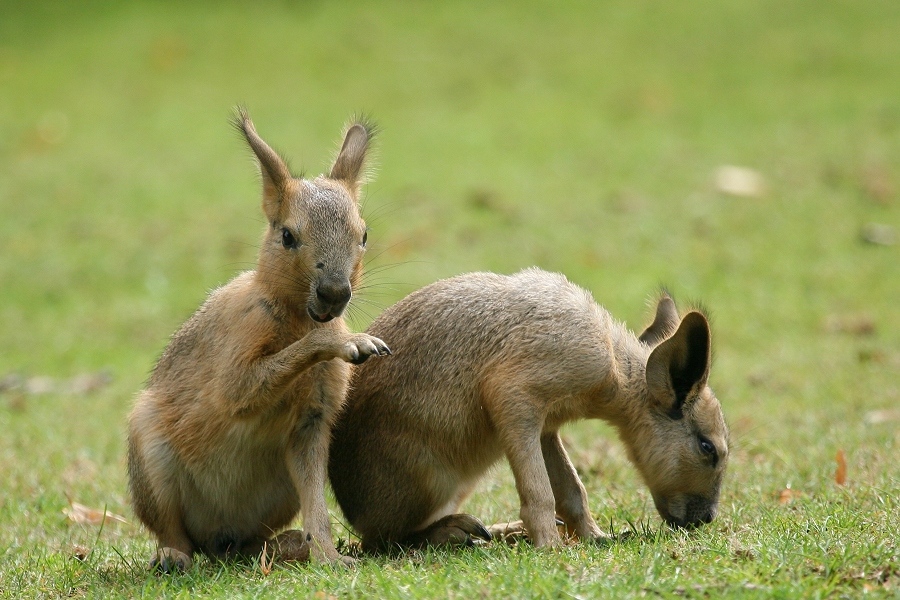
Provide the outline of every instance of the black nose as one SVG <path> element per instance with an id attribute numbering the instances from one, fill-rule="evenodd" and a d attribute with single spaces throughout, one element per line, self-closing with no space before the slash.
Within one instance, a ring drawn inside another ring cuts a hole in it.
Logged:
<path id="1" fill-rule="evenodd" d="M 688 526 L 699 526 L 710 523 L 716 518 L 718 511 L 718 504 L 711 504 L 707 501 L 701 498 L 694 503 L 689 503 L 687 516 Z"/>
<path id="2" fill-rule="evenodd" d="M 317 298 L 324 303 L 334 305 L 339 305 L 349 302 L 351 295 L 351 287 L 349 281 L 324 280 L 317 285 L 316 290 Z"/>

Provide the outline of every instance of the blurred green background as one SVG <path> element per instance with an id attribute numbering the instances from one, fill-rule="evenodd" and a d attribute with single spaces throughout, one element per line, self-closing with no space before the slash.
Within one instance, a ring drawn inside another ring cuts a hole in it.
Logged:
<path id="1" fill-rule="evenodd" d="M 667 283 L 677 295 L 703 298 L 724 322 L 719 342 L 757 352 L 776 327 L 782 335 L 810 334 L 830 313 L 869 312 L 881 322 L 897 315 L 884 300 L 897 291 L 896 248 L 872 248 L 860 243 L 860 228 L 869 222 L 896 222 L 900 124 L 896 3 L 837 2 L 810 11 L 810 3 L 750 3 L 733 1 L 669 5 L 593 2 L 562 7 L 541 3 L 255 3 L 5 4 L 0 29 L 2 201 L 4 358 L 7 370 L 64 373 L 110 365 L 132 373 L 134 358 L 151 355 L 211 288 L 252 264 L 261 224 L 254 167 L 227 122 L 233 104 L 246 103 L 263 136 L 311 174 L 325 170 L 344 121 L 356 110 L 373 115 L 381 126 L 379 170 L 365 198 L 378 265 L 395 264 L 379 297 L 384 304 L 436 278 L 474 269 L 510 271 L 533 264 L 566 272 L 629 321 L 642 315 L 642 302 L 657 283 Z M 768 191 L 758 199 L 723 198 L 711 185 L 715 168 L 725 164 L 747 165 L 764 174 Z"/>
<path id="2" fill-rule="evenodd" d="M 385 306 L 437 278 L 474 270 L 510 272 L 532 265 L 563 272 L 636 330 L 649 318 L 647 302 L 659 285 L 667 285 L 684 306 L 699 299 L 712 311 L 717 356 L 712 381 L 745 454 L 733 457 L 736 486 L 768 494 L 792 483 L 812 489 L 828 483 L 835 448 L 848 448 L 851 474 L 868 485 L 896 491 L 900 381 L 900 251 L 900 3 L 895 1 L 497 2 L 33 2 L 1 1 L 0 6 L 0 425 L 0 477 L 7 482 L 2 519 L 9 524 L 23 511 L 48 518 L 48 539 L 58 538 L 55 516 L 69 494 L 127 512 L 123 462 L 124 420 L 133 398 L 171 334 L 213 288 L 253 265 L 264 222 L 259 207 L 260 188 L 249 152 L 228 123 L 234 104 L 246 104 L 262 136 L 310 175 L 325 171 L 347 117 L 362 111 L 379 123 L 377 173 L 365 194 L 372 274 L 352 316 L 359 330 Z M 718 169 L 729 164 L 750 169 L 750 188 L 732 194 Z M 82 394 L 72 378 L 99 374 L 99 384 Z"/>

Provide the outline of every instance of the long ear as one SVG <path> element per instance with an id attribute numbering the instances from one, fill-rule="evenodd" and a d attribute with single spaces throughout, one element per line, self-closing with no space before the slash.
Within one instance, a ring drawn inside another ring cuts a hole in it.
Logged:
<path id="1" fill-rule="evenodd" d="M 354 197 L 358 196 L 359 188 L 364 181 L 364 170 L 371 139 L 375 136 L 375 126 L 364 119 L 353 123 L 347 128 L 342 146 L 329 174 L 330 178 L 343 182 L 348 188 Z"/>
<path id="2" fill-rule="evenodd" d="M 651 395 L 672 418 L 682 418 L 685 399 L 696 394 L 706 385 L 710 368 L 711 346 L 711 335 L 707 319 L 700 312 L 691 312 L 685 316 L 674 335 L 660 344 L 651 352 L 646 369 L 646 380 Z"/>
<path id="3" fill-rule="evenodd" d="M 259 162 L 263 186 L 263 209 L 269 221 L 274 222 L 280 221 L 282 203 L 287 187 L 293 179 L 289 169 L 283 159 L 258 135 L 245 107 L 238 107 L 234 123 L 235 127 L 242 133 Z"/>
<path id="4" fill-rule="evenodd" d="M 679 319 L 676 306 L 672 298 L 665 292 L 658 302 L 655 318 L 652 324 L 646 328 L 644 332 L 639 336 L 639 340 L 646 345 L 654 347 L 661 342 L 671 336 L 679 324 Z"/>

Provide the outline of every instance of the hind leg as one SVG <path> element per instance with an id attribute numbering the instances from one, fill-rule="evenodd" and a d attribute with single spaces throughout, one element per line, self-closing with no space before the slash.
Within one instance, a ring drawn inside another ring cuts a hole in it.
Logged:
<path id="1" fill-rule="evenodd" d="M 171 572 L 190 568 L 195 548 L 185 529 L 183 520 L 181 492 L 177 479 L 178 468 L 174 458 L 166 443 L 160 440 L 146 439 L 132 429 L 129 441 L 128 472 L 133 507 L 137 517 L 157 536 L 159 547 L 149 561 L 149 569 Z"/>
<path id="2" fill-rule="evenodd" d="M 480 520 L 468 514 L 457 513 L 460 506 L 475 488 L 477 480 L 462 481 L 444 472 L 445 493 L 449 491 L 450 498 L 439 508 L 433 511 L 424 521 L 424 525 L 405 537 L 400 545 L 413 547 L 434 546 L 472 546 L 475 539 L 491 541 L 491 535 Z M 434 498 L 439 495 L 433 488 L 425 497 Z"/>
<path id="3" fill-rule="evenodd" d="M 158 570 L 165 573 L 184 571 L 190 568 L 192 564 L 192 555 L 195 548 L 184 527 L 180 504 L 181 499 L 177 489 L 169 487 L 163 487 L 157 489 L 150 500 L 153 504 L 154 518 L 152 523 L 145 522 L 158 538 L 159 546 L 149 561 L 149 570 Z"/>
<path id="4" fill-rule="evenodd" d="M 361 537 L 363 552 L 374 554 L 412 547 L 472 545 L 474 539 L 490 541 L 491 537 L 482 523 L 475 517 L 457 512 L 461 504 L 474 488 L 477 480 L 462 481 L 453 473 L 440 466 L 445 463 L 424 452 L 417 457 L 416 468 L 404 469 L 402 461 L 379 461 L 373 472 L 379 472 L 377 479 L 384 481 L 404 480 L 405 484 L 380 494 L 368 494 L 364 514 L 358 514 L 353 526 Z"/>

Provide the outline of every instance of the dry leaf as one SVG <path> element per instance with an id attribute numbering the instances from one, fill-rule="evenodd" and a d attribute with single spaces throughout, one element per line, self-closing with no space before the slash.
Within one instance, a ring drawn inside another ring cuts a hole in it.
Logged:
<path id="1" fill-rule="evenodd" d="M 109 385 L 113 379 L 111 374 L 107 370 L 94 373 L 84 373 L 69 379 L 59 379 L 47 376 L 38 376 L 26 377 L 16 374 L 11 374 L 0 379 L 0 392 L 18 392 L 28 396 L 35 396 L 51 394 L 80 395 L 86 395 L 96 392 Z"/>
<path id="2" fill-rule="evenodd" d="M 73 522 L 79 524 L 89 525 L 118 524 L 116 523 L 126 524 L 127 520 L 123 517 L 105 510 L 93 509 L 76 502 L 70 501 L 70 507 L 63 509 L 63 513 Z"/>
<path id="3" fill-rule="evenodd" d="M 795 499 L 802 497 L 803 493 L 797 490 L 794 490 L 790 488 L 786 488 L 775 494 L 780 504 L 787 504 L 791 502 Z"/>
<path id="4" fill-rule="evenodd" d="M 746 548 L 733 548 L 733 556 L 735 560 L 750 560 L 748 561 L 756 560 L 757 554 L 754 550 Z"/>
<path id="5" fill-rule="evenodd" d="M 839 485 L 846 485 L 847 469 L 845 455 L 843 449 L 838 449 L 836 456 L 837 467 L 835 473 L 835 482 Z"/>
<path id="6" fill-rule="evenodd" d="M 867 412 L 864 418 L 865 422 L 869 424 L 878 424 L 900 420 L 900 409 L 883 409 Z"/>
<path id="7" fill-rule="evenodd" d="M 271 573 L 274 562 L 274 551 L 272 554 L 271 558 L 267 558 L 268 552 L 267 542 L 264 542 L 263 550 L 260 556 L 260 569 L 263 575 L 267 576 Z"/>
<path id="8" fill-rule="evenodd" d="M 77 395 L 86 395 L 100 390 L 109 385 L 113 379 L 111 374 L 105 371 L 94 373 L 87 373 L 78 375 L 67 381 L 62 386 L 62 390 L 66 393 Z"/>
<path id="9" fill-rule="evenodd" d="M 24 390 L 26 394 L 31 396 L 48 394 L 56 392 L 56 382 L 53 378 L 46 376 L 33 376 L 24 381 Z"/>
<path id="10" fill-rule="evenodd" d="M 765 191 L 765 181 L 761 174 L 755 170 L 744 167 L 726 165 L 718 168 L 714 176 L 715 187 L 719 191 L 730 195 L 742 197 L 760 197 Z"/>
<path id="11" fill-rule="evenodd" d="M 74 545 L 72 548 L 72 556 L 77 560 L 83 562 L 85 561 L 90 553 L 89 549 L 81 545 Z"/>

